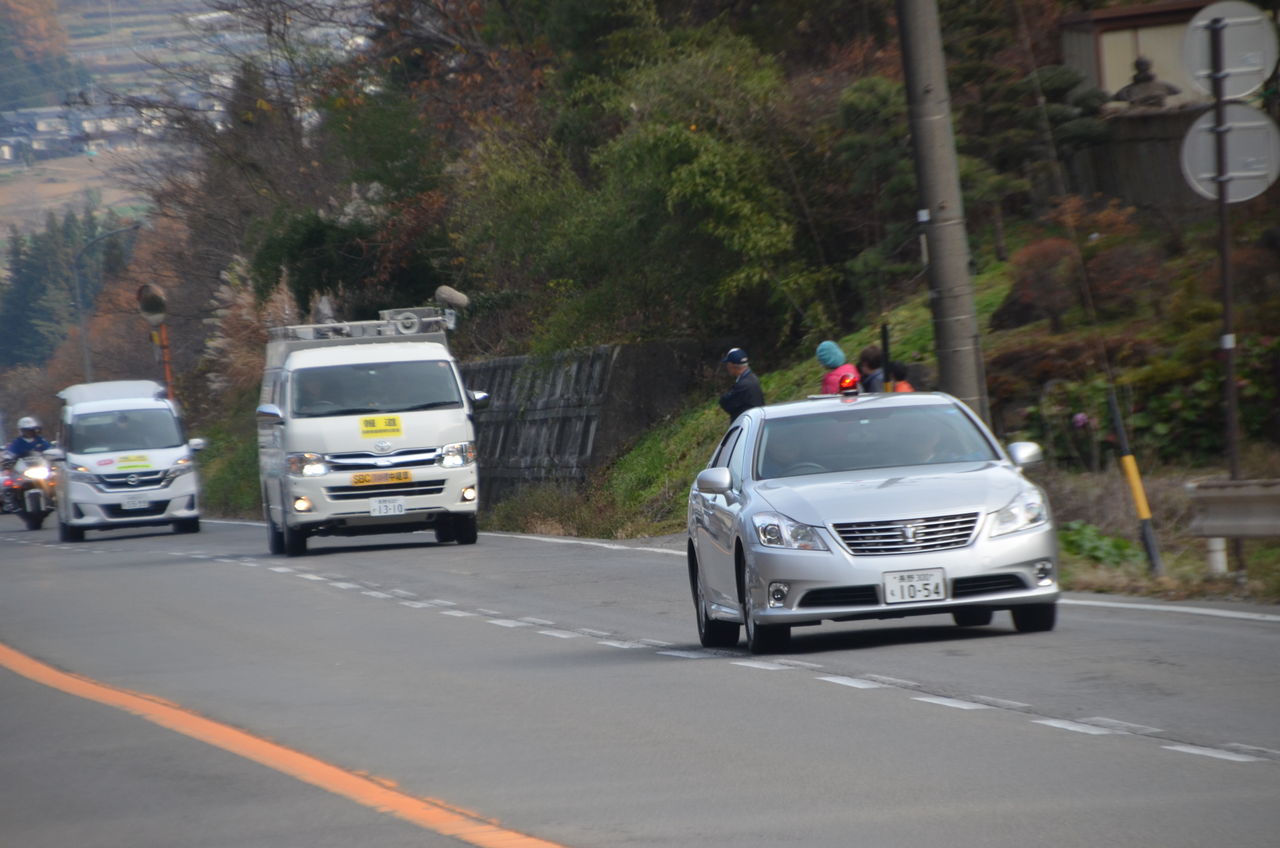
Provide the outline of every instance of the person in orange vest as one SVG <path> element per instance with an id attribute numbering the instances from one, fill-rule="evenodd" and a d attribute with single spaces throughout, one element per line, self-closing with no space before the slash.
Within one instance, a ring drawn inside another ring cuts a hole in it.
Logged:
<path id="1" fill-rule="evenodd" d="M 893 382 L 893 392 L 913 392 L 916 390 L 908 380 L 908 373 L 906 365 L 901 362 L 894 361 L 890 363 L 889 368 L 890 377 Z"/>

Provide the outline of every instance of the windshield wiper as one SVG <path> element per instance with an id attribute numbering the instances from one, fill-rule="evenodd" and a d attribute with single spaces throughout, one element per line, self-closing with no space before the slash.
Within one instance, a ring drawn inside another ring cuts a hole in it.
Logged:
<path id="1" fill-rule="evenodd" d="M 461 406 L 460 400 L 455 399 L 450 400 L 442 400 L 426 402 L 406 407 L 396 411 L 419 411 L 429 409 L 456 406 Z"/>

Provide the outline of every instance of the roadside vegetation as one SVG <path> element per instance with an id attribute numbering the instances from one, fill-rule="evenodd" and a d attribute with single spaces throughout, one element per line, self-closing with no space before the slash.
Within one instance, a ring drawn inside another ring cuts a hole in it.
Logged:
<path id="1" fill-rule="evenodd" d="M 917 369 L 919 387 L 933 386 L 932 330 L 916 221 L 917 192 L 892 0 L 761 0 L 752 4 L 674 0 L 402 0 L 350 6 L 278 0 L 213 1 L 203 30 L 211 61 L 172 67 L 164 90 L 112 92 L 168 135 L 151 158 L 128 165 L 119 178 L 151 204 L 150 227 L 126 244 L 88 241 L 114 226 L 79 208 L 6 234 L 10 270 L 0 295 L 0 325 L 23 328 L 0 339 L 0 412 L 53 417 L 58 389 L 83 377 L 82 352 L 98 380 L 161 375 L 133 294 L 145 282 L 165 289 L 176 388 L 195 428 L 215 442 L 203 457 L 209 507 L 227 514 L 257 515 L 251 416 L 267 325 L 304 322 L 323 295 L 344 319 L 372 318 L 380 308 L 423 304 L 444 284 L 472 298 L 451 344 L 461 358 L 547 353 L 584 345 L 684 338 L 732 338 L 749 349 L 770 401 L 801 397 L 817 386 L 816 344 L 836 338 L 852 359 L 888 325 L 893 357 Z M 1041 474 L 1062 519 L 1072 585 L 1158 591 L 1219 591 L 1192 577 L 1200 543 L 1178 537 L 1183 480 L 1223 466 L 1222 370 L 1215 353 L 1222 320 L 1214 229 L 1172 222 L 1074 183 L 1073 156 L 1107 142 L 1106 97 L 1061 62 L 1057 23 L 1080 5 L 1069 0 L 1019 0 L 1017 17 L 1003 0 L 941 0 L 949 74 L 993 422 L 1000 437 L 1038 440 L 1050 457 Z M 705 391 L 577 492 L 536 488 L 492 508 L 487 525 L 607 538 L 677 533 L 688 485 L 726 423 L 712 399 L 723 388 L 709 376 Z M 1274 469 L 1280 402 L 1280 197 L 1277 191 L 1232 208 L 1242 429 L 1250 444 L 1249 475 Z M 1113 382 L 1156 505 L 1169 579 L 1154 585 L 1121 543 L 1134 535 L 1105 404 Z M 1250 544 L 1248 579 L 1221 591 L 1276 599 L 1276 548 Z M 82 345 L 75 304 L 77 256 L 94 304 Z"/>

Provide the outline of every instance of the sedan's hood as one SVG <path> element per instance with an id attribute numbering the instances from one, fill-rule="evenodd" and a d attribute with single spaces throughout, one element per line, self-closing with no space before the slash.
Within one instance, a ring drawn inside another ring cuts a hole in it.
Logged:
<path id="1" fill-rule="evenodd" d="M 1021 488 L 1029 485 L 1017 471 L 1006 465 L 993 462 L 955 463 L 924 469 L 918 466 L 816 475 L 764 481 L 756 485 L 755 492 L 775 510 L 797 521 L 820 526 L 835 523 L 903 519 L 968 512 L 990 512 L 1006 506 Z"/>

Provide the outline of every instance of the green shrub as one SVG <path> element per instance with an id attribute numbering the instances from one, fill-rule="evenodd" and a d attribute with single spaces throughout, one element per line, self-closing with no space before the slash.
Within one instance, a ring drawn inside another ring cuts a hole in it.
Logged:
<path id="1" fill-rule="evenodd" d="M 1104 565 L 1117 566 L 1142 560 L 1143 554 L 1128 540 L 1103 534 L 1096 526 L 1082 521 L 1071 521 L 1063 525 L 1059 532 L 1059 537 L 1065 551 Z"/>

